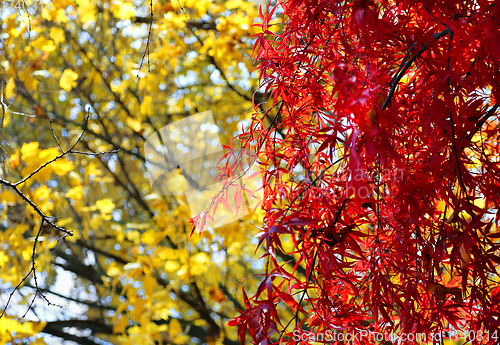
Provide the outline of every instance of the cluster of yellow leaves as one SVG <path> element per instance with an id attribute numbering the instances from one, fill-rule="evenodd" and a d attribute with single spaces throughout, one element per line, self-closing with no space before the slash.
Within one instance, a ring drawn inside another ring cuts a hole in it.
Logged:
<path id="1" fill-rule="evenodd" d="M 184 333 L 178 319 L 170 317 L 170 309 L 175 307 L 175 303 L 165 289 L 155 289 L 158 280 L 153 276 L 151 271 L 146 264 L 133 265 L 126 278 L 135 279 L 141 278 L 143 285 L 144 294 L 140 294 L 137 290 L 130 286 L 124 289 L 123 295 L 127 297 L 128 303 L 123 303 L 119 305 L 115 317 L 114 332 L 121 335 L 116 338 L 123 344 L 154 344 L 154 341 L 160 341 L 166 337 L 175 342 L 183 343 L 190 339 Z M 158 325 L 148 320 L 166 320 L 170 320 L 168 325 Z M 126 328 L 131 320 L 135 320 L 140 321 L 140 325 L 131 327 L 125 332 Z M 128 307 L 133 304 L 132 310 Z"/>
<path id="2" fill-rule="evenodd" d="M 5 316 L 0 319 L 0 344 L 5 344 L 10 343 L 16 340 L 16 343 L 21 339 L 35 335 L 39 334 L 39 333 L 45 326 L 46 322 L 25 322 L 21 323 L 15 319 Z M 46 344 L 43 341 L 39 344 Z"/>
<path id="3" fill-rule="evenodd" d="M 57 157 L 61 153 L 57 148 L 41 149 L 40 150 L 38 142 L 33 142 L 23 145 L 19 152 L 12 156 L 10 160 L 12 163 L 12 168 L 15 169 L 20 162 L 24 162 L 25 165 L 21 172 L 23 176 L 27 176 L 46 163 Z M 74 169 L 74 163 L 65 157 L 64 158 L 56 160 L 42 169 L 34 175 L 34 178 L 41 181 L 46 181 L 51 178 L 52 174 L 59 175 L 65 175 Z M 25 184 L 29 184 L 34 180 L 30 178 Z"/>
<path id="4" fill-rule="evenodd" d="M 68 92 L 72 90 L 77 84 L 76 80 L 78 79 L 78 74 L 69 69 L 65 69 L 60 79 L 59 84 L 61 88 Z"/>
<path id="5" fill-rule="evenodd" d="M 141 72 L 139 68 L 148 32 L 149 3 L 140 4 L 127 0 L 96 1 L 70 0 L 51 0 L 51 7 L 30 18 L 9 17 L 3 30 L 6 55 L 0 58 L 0 68 L 9 78 L 5 97 L 22 105 L 20 81 L 36 102 L 27 106 L 44 110 L 33 122 L 47 126 L 42 113 L 53 119 L 59 139 L 66 148 L 81 131 L 88 103 L 95 108 L 86 133 L 78 149 L 84 152 L 83 142 L 93 151 L 107 150 L 117 145 L 122 148 L 118 160 L 107 155 L 94 157 L 70 156 L 54 161 L 19 187 L 43 212 L 60 217 L 56 222 L 75 233 L 59 243 L 57 249 L 84 263 L 87 275 L 81 275 L 78 267 L 68 265 L 60 268 L 75 274 L 84 283 L 73 290 L 74 296 L 86 291 L 93 298 L 97 290 L 100 300 L 117 310 L 103 315 L 113 327 L 112 342 L 123 344 L 189 343 L 189 324 L 206 329 L 208 325 L 193 307 L 176 297 L 172 291 L 184 291 L 195 281 L 209 308 L 232 317 L 236 310 L 231 298 L 226 298 L 226 290 L 240 300 L 241 284 L 256 285 L 243 280 L 252 270 L 245 254 L 252 255 L 256 247 L 250 241 L 256 229 L 246 220 L 191 236 L 190 211 L 186 198 L 151 194 L 141 157 L 143 140 L 169 122 L 183 118 L 187 114 L 212 108 L 226 139 L 240 127 L 236 120 L 230 124 L 225 119 L 237 115 L 242 119 L 251 115 L 252 103 L 243 104 L 242 99 L 222 83 L 211 79 L 214 66 L 210 56 L 233 84 L 253 70 L 247 38 L 257 31 L 252 23 L 258 12 L 254 3 L 238 0 L 220 3 L 207 0 L 171 1 L 154 2 L 154 22 L 151 42 Z M 6 188 L 0 192 L 7 229 L 0 232 L 0 239 L 6 250 L 0 257 L 1 280 L 17 283 L 29 269 L 33 240 L 39 219 L 30 207 L 21 208 L 19 220 L 14 221 L 12 209 L 24 204 L 21 198 Z M 7 163 L 18 181 L 61 153 L 57 148 L 41 148 L 55 146 L 52 136 L 24 123 L 23 143 L 19 141 Z M 47 279 L 54 279 L 59 273 L 50 268 L 56 254 L 49 252 L 61 237 L 54 229 L 44 229 L 38 246 L 37 269 L 46 273 Z M 191 32 L 188 22 L 205 21 L 211 28 Z M 6 135 L 24 120 L 12 116 L 2 135 Z M 221 343 L 225 333 L 218 338 L 212 336 L 202 341 L 212 344 Z M 87 318 L 101 317 L 96 309 L 88 308 Z M 27 41 L 28 21 L 34 34 Z M 189 85 L 183 89 L 177 85 L 181 78 Z M 227 332 L 230 339 L 237 339 L 236 330 Z M 136 16 L 143 18 L 140 23 L 133 23 Z M 226 319 L 216 321 L 223 327 Z M 260 221 L 262 214 L 251 216 Z M 62 126 L 68 130 L 60 136 Z M 177 246 L 172 247 L 167 237 Z"/>
<path id="6" fill-rule="evenodd" d="M 120 19 L 128 20 L 135 16 L 136 12 L 135 7 L 133 3 L 124 1 L 120 1 L 116 0 L 117 1 L 112 1 L 111 10 L 115 17 L 116 17 Z"/>

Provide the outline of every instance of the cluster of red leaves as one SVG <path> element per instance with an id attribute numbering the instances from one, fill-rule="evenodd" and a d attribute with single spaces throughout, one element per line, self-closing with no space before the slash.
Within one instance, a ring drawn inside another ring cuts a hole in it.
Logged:
<path id="1" fill-rule="evenodd" d="M 346 332 L 368 330 L 374 332 L 435 333 L 449 329 L 495 331 L 500 328 L 500 292 L 497 268 L 499 243 L 500 161 L 497 105 L 500 99 L 500 2 L 482 0 L 392 1 L 278 0 L 275 6 L 260 13 L 262 32 L 257 35 L 254 53 L 259 64 L 261 85 L 273 101 L 275 116 L 270 128 L 256 116 L 254 126 L 245 134 L 259 143 L 262 167 L 266 170 L 264 207 L 266 216 L 260 244 L 267 249 L 267 272 L 255 295 L 245 298 L 246 310 L 229 324 L 238 325 L 242 343 L 249 334 L 254 344 L 276 343 L 305 344 L 310 342 L 291 336 L 297 330 Z M 293 242 L 293 251 L 285 250 L 284 238 Z M 363 339 L 352 343 L 373 343 L 373 339 Z"/>

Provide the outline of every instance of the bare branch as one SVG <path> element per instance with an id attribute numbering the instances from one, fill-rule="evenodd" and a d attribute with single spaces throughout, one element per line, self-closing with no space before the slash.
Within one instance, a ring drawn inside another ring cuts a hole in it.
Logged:
<path id="1" fill-rule="evenodd" d="M 39 288 L 36 272 L 35 263 L 36 251 L 36 247 L 38 243 L 39 239 L 45 220 L 42 218 L 36 237 L 35 236 L 33 247 L 31 259 L 32 263 L 29 271 L 24 277 L 16 286 L 9 295 L 9 297 L 5 306 L 0 315 L 0 319 L 4 316 L 12 298 L 15 292 L 19 290 L 24 283 L 31 275 L 33 273 L 34 280 L 35 286 L 35 294 L 29 305 L 27 310 L 23 316 L 23 319 L 26 315 L 32 308 L 37 296 L 39 295 L 47 302 L 49 306 L 56 306 L 62 308 L 62 306 L 52 303 L 44 296 L 42 291 Z"/>

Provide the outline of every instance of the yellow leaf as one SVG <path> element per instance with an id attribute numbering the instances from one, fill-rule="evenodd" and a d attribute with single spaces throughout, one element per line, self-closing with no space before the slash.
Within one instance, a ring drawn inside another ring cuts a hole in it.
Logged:
<path id="1" fill-rule="evenodd" d="M 15 37 L 14 38 L 19 36 L 21 32 L 22 31 L 17 28 L 15 28 L 11 30 L 9 34 L 13 36 L 11 37 Z"/>
<path id="2" fill-rule="evenodd" d="M 107 198 L 105 199 L 97 200 L 95 204 L 96 205 L 98 210 L 103 214 L 108 214 L 112 212 L 115 207 L 115 205 L 113 201 L 110 200 L 112 199 Z"/>
<path id="3" fill-rule="evenodd" d="M 71 223 L 72 221 L 73 223 L 73 218 L 69 217 L 70 218 L 65 218 L 58 221 L 57 224 L 62 227 L 63 227 Z M 77 236 L 77 233 L 75 233 L 73 237 Z"/>
<path id="4" fill-rule="evenodd" d="M 149 115 L 153 112 L 151 110 L 152 108 L 152 101 L 153 101 L 151 96 L 145 96 L 141 104 L 140 109 L 141 114 L 148 115 Z"/>
<path id="5" fill-rule="evenodd" d="M 123 271 L 119 268 L 115 266 L 116 267 L 112 267 L 109 269 L 107 271 L 108 276 L 113 277 L 120 275 L 122 272 Z"/>
<path id="6" fill-rule="evenodd" d="M 37 83 L 38 85 L 38 80 L 37 80 L 32 76 L 30 68 L 26 68 L 20 75 L 20 79 L 23 83 L 25 88 L 31 91 L 36 91 Z"/>
<path id="7" fill-rule="evenodd" d="M 131 241 L 135 244 L 139 244 L 140 240 L 140 235 L 139 231 L 129 231 L 131 232 L 127 232 L 127 239 Z"/>
<path id="8" fill-rule="evenodd" d="M 234 241 L 229 246 L 227 250 L 227 253 L 230 255 L 234 255 L 240 251 L 242 246 L 242 245 L 240 242 Z"/>
<path id="9" fill-rule="evenodd" d="M 208 0 L 197 0 L 195 1 L 194 2 L 194 6 L 198 12 L 198 13 L 202 13 L 205 14 L 211 6 L 212 4 L 212 2 Z"/>
<path id="10" fill-rule="evenodd" d="M 198 265 L 191 267 L 190 273 L 194 276 L 199 275 L 204 273 L 208 270 L 208 266 L 204 265 Z"/>
<path id="11" fill-rule="evenodd" d="M 21 323 L 16 320 L 5 317 L 0 319 L 0 334 L 12 335 L 13 332 L 15 332 L 17 337 L 24 337 L 34 335 L 38 333 L 45 327 L 45 323 L 41 323 L 27 322 Z"/>
<path id="12" fill-rule="evenodd" d="M 146 310 L 146 306 L 145 308 L 144 303 L 136 303 L 135 302 L 133 311 L 131 313 L 134 319 L 136 320 L 140 320 L 142 315 Z"/>
<path id="13" fill-rule="evenodd" d="M 46 322 L 30 322 L 31 327 L 35 335 L 36 334 L 40 332 L 45 328 Z"/>
<path id="14" fill-rule="evenodd" d="M 50 31 L 49 35 L 56 45 L 65 41 L 64 30 L 58 27 L 52 27 L 50 30 Z"/>
<path id="15" fill-rule="evenodd" d="M 93 206 L 82 207 L 79 209 L 83 212 L 87 212 L 94 211 L 97 209 L 97 206 L 93 205 Z"/>
<path id="16" fill-rule="evenodd" d="M 65 159 L 63 160 L 58 160 L 51 164 L 51 167 L 56 175 L 64 175 L 73 170 L 74 166 L 73 162 L 72 162 Z"/>
<path id="17" fill-rule="evenodd" d="M 37 189 L 34 194 L 34 198 L 40 200 L 44 200 L 48 198 L 50 194 L 50 190 L 47 186 L 43 185 L 38 188 Z"/>
<path id="18" fill-rule="evenodd" d="M 16 198 L 12 191 L 7 189 L 0 194 L 0 202 L 15 203 L 16 199 Z"/>
<path id="19" fill-rule="evenodd" d="M 3 267 L 4 267 L 6 263 L 10 262 L 11 259 L 10 256 L 6 255 L 2 252 L 0 252 L 0 266 Z"/>
<path id="20" fill-rule="evenodd" d="M 126 119 L 126 124 L 132 129 L 137 132 L 141 131 L 142 127 L 142 125 L 140 121 L 133 119 L 129 117 L 129 118 Z"/>
<path id="21" fill-rule="evenodd" d="M 95 4 L 94 5 L 92 1 L 86 0 L 77 0 L 78 6 L 78 15 L 82 23 L 86 23 L 89 21 L 95 21 L 97 12 Z"/>
<path id="22" fill-rule="evenodd" d="M 230 0 L 225 3 L 225 7 L 228 9 L 235 9 L 237 8 L 245 5 L 243 1 L 239 0 Z"/>
<path id="23" fill-rule="evenodd" d="M 142 234 L 141 239 L 144 244 L 148 245 L 154 243 L 156 240 L 155 234 L 156 236 L 156 234 L 154 230 L 149 230 Z"/>
<path id="24" fill-rule="evenodd" d="M 204 265 L 210 262 L 210 258 L 209 258 L 208 254 L 204 253 L 205 252 L 201 252 L 196 254 L 192 257 L 192 262 L 196 264 L 203 265 Z"/>
<path id="25" fill-rule="evenodd" d="M 63 73 L 59 82 L 60 87 L 66 91 L 68 92 L 72 90 L 72 88 L 76 86 L 77 85 L 76 81 L 78 77 L 78 74 L 69 69 L 66 69 Z"/>
<path id="26" fill-rule="evenodd" d="M 170 337 L 174 338 L 178 336 L 179 334 L 183 332 L 182 326 L 178 320 L 174 318 L 172 318 L 169 324 L 168 332 L 169 332 Z"/>
<path id="27" fill-rule="evenodd" d="M 40 160 L 44 163 L 53 159 L 59 155 L 59 151 L 55 148 L 51 148 L 43 150 L 38 154 L 39 161 Z M 51 167 L 52 166 L 54 166 L 52 164 L 57 164 L 55 163 L 51 163 Z"/>
<path id="28" fill-rule="evenodd" d="M 68 21 L 68 19 L 65 13 L 65 10 L 63 9 L 59 9 L 57 10 L 56 19 L 55 17 L 56 21 L 58 21 L 63 23 L 67 23 Z"/>
<path id="29" fill-rule="evenodd" d="M 29 260 L 32 254 L 32 250 L 31 252 L 28 248 L 21 251 L 21 255 L 24 260 Z M 42 236 L 39 236 L 38 239 L 39 242 L 42 242 L 46 239 Z M 34 237 L 32 240 L 34 241 Z"/>
<path id="30" fill-rule="evenodd" d="M 193 256 L 192 260 L 193 266 L 191 266 L 191 273 L 194 275 L 198 275 L 203 273 L 207 271 L 210 260 L 209 256 L 206 253 L 202 252 Z"/>
<path id="31" fill-rule="evenodd" d="M 80 176 L 74 172 L 72 172 L 69 174 L 70 182 L 69 180 L 69 184 L 71 187 L 75 187 L 81 184 L 82 181 L 81 180 Z"/>
<path id="32" fill-rule="evenodd" d="M 46 44 L 41 47 L 41 50 L 45 53 L 50 53 L 56 50 L 57 48 L 54 43 L 55 42 L 49 41 Z"/>
<path id="33" fill-rule="evenodd" d="M 180 266 L 177 262 L 168 260 L 165 264 L 165 270 L 170 273 L 178 271 Z"/>
<path id="34" fill-rule="evenodd" d="M 163 261 L 167 259 L 167 258 L 171 259 L 175 257 L 175 254 L 173 249 L 171 248 L 163 248 L 156 251 L 157 256 Z"/>
<path id="35" fill-rule="evenodd" d="M 80 185 L 72 188 L 66 193 L 66 197 L 74 200 L 78 200 L 82 198 L 83 196 L 83 186 Z"/>
<path id="36" fill-rule="evenodd" d="M 8 99 L 14 95 L 15 83 L 13 79 L 10 79 L 8 83 L 7 82 L 6 91 L 6 98 Z"/>
<path id="37" fill-rule="evenodd" d="M 188 272 L 188 267 L 189 266 L 185 265 L 183 266 L 177 271 L 177 275 L 181 277 L 187 274 Z"/>
<path id="38" fill-rule="evenodd" d="M 113 13 L 117 18 L 127 20 L 135 16 L 134 5 L 130 3 L 127 3 L 121 2 L 112 7 L 112 11 Z"/>
<path id="39" fill-rule="evenodd" d="M 143 278 L 144 285 L 144 289 L 147 296 L 151 298 L 153 295 L 153 288 L 156 283 L 156 279 L 153 277 L 149 275 Z"/>
<path id="40" fill-rule="evenodd" d="M 92 175 L 95 177 L 100 176 L 102 175 L 102 171 L 96 167 L 96 165 L 92 162 L 85 167 L 85 174 L 87 178 L 91 175 Z"/>
<path id="41" fill-rule="evenodd" d="M 483 198 L 479 198 L 475 200 L 474 201 L 474 205 L 479 206 L 477 207 L 484 208 L 485 206 L 485 199 Z"/>
<path id="42" fill-rule="evenodd" d="M 114 325 L 113 329 L 113 333 L 118 333 L 116 334 L 125 333 L 125 329 L 128 325 L 128 318 L 127 316 L 122 314 L 120 320 Z"/>

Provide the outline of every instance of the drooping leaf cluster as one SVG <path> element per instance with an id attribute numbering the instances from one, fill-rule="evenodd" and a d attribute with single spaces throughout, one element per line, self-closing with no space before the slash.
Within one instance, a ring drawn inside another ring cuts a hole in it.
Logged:
<path id="1" fill-rule="evenodd" d="M 500 184 L 498 112 L 500 93 L 500 3 L 493 1 L 373 1 L 365 0 L 343 1 L 290 0 L 273 3 L 259 13 L 262 21 L 254 49 L 260 75 L 260 86 L 273 101 L 274 120 L 271 127 L 261 124 L 258 116 L 246 134 L 260 151 L 266 184 L 263 206 L 266 213 L 260 244 L 266 251 L 267 272 L 256 294 L 245 295 L 245 310 L 230 324 L 238 326 L 242 343 L 250 340 L 255 344 L 273 343 L 308 344 L 320 339 L 313 334 L 358 332 L 448 334 L 454 330 L 489 333 L 490 338 L 471 337 L 472 344 L 495 343 L 494 334 L 500 328 L 498 256 Z M 375 341 L 366 337 L 353 341 L 368 344 Z M 281 317 L 283 309 L 291 310 L 293 317 Z M 283 245 L 286 239 L 293 241 L 293 249 Z"/>

